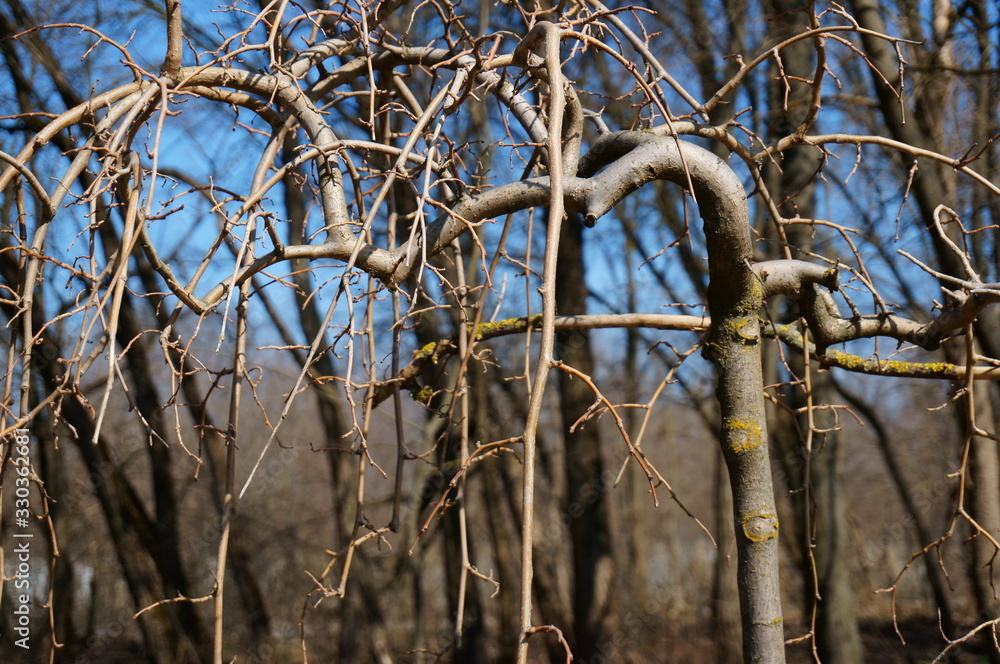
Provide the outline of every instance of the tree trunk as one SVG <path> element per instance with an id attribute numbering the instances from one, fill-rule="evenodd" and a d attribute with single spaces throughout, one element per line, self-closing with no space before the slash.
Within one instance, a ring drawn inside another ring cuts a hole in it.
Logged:
<path id="1" fill-rule="evenodd" d="M 614 572 L 609 521 L 610 486 L 606 480 L 598 422 L 590 421 L 577 426 L 573 432 L 568 431 L 594 402 L 594 394 L 584 382 L 565 372 L 559 372 L 558 382 L 565 448 L 566 495 L 563 508 L 570 520 L 569 526 L 572 545 L 573 571 L 574 656 L 585 662 L 599 654 L 598 645 L 606 645 L 615 617 L 612 607 Z M 564 223 L 559 246 L 556 285 L 556 307 L 561 315 L 586 314 L 588 291 L 585 278 L 582 225 L 577 217 L 572 215 Z M 589 376 L 593 375 L 594 364 L 589 335 L 585 330 L 556 335 L 557 359 Z M 550 218 L 549 223 L 561 223 Z"/>
<path id="2" fill-rule="evenodd" d="M 971 468 L 972 516 L 980 526 L 996 537 L 1000 534 L 1000 485 L 995 481 L 1000 475 L 1000 459 L 997 452 L 997 443 L 989 438 L 973 435 L 971 443 L 972 464 Z M 996 585 L 998 552 L 992 542 L 980 535 L 974 539 L 972 562 L 973 583 L 978 613 L 977 624 L 1000 617 L 1000 602 Z M 976 426 L 990 432 L 997 432 L 989 384 L 984 381 L 975 385 L 974 394 Z M 991 635 L 983 640 L 993 662 L 1000 661 L 1000 656 Z"/>
<path id="3" fill-rule="evenodd" d="M 784 663 L 784 643 L 778 571 L 778 522 L 773 494 L 764 405 L 759 314 L 763 293 L 751 266 L 752 246 L 746 194 L 741 181 L 729 166 L 714 154 L 689 143 L 651 136 L 641 132 L 618 132 L 603 136 L 590 150 L 595 157 L 581 164 L 581 175 L 585 177 L 601 166 L 634 151 L 638 162 L 629 165 L 645 179 L 667 179 L 683 185 L 691 184 L 704 224 L 709 266 L 708 304 L 712 325 L 703 354 L 716 366 L 716 392 L 721 418 L 720 440 L 729 471 L 734 500 L 734 516 L 739 563 L 738 584 L 740 593 L 744 659 L 749 662 Z"/>
<path id="4" fill-rule="evenodd" d="M 633 466 L 622 480 L 626 494 L 623 512 L 620 517 L 629 526 L 624 534 L 625 564 L 620 565 L 616 580 L 618 587 L 627 589 L 625 593 L 618 593 L 627 597 L 626 607 L 618 606 L 619 612 L 643 605 L 649 595 L 649 561 L 650 539 L 648 529 L 651 516 L 649 510 L 651 506 L 648 483 L 642 474 Z M 643 372 L 639 363 L 641 339 L 638 330 L 630 328 L 625 331 L 627 335 L 623 395 L 625 403 L 639 403 L 641 399 L 641 385 Z M 634 254 L 636 248 L 632 238 L 635 234 L 627 231 L 625 242 L 625 269 L 627 281 L 626 311 L 639 311 L 636 293 Z M 622 414 L 626 430 L 632 436 L 636 435 L 641 421 L 638 409 L 626 408 Z M 627 228 L 634 225 L 623 219 L 623 225 Z M 734 584 L 732 598 L 736 597 Z"/>
<path id="5" fill-rule="evenodd" d="M 917 505 L 918 501 L 902 473 L 902 465 L 894 447 L 887 428 L 883 424 L 878 411 L 869 403 L 845 389 L 842 384 L 837 384 L 838 390 L 851 406 L 857 411 L 871 424 L 876 436 L 877 443 L 902 504 L 913 522 L 916 538 L 916 545 L 921 548 L 934 540 L 926 511 L 921 509 L 925 505 Z M 956 638 L 954 615 L 951 598 L 946 589 L 942 570 L 935 556 L 925 555 L 922 560 L 934 600 L 934 606 L 940 616 L 941 628 L 946 638 Z M 925 498 L 925 503 L 930 501 Z"/>
<path id="6" fill-rule="evenodd" d="M 505 496 L 501 477 L 503 470 L 498 466 L 506 461 L 500 459 L 486 464 L 481 470 L 483 481 L 483 503 L 486 511 L 498 576 L 502 589 L 513 587 L 518 577 L 517 560 L 518 541 L 515 533 L 517 520 L 514 513 L 509 510 L 509 502 Z M 518 608 L 516 593 L 502 591 L 494 601 L 499 603 L 499 633 L 496 637 L 499 662 L 511 662 L 517 658 Z M 476 421 L 482 434 L 475 437 L 485 443 L 496 437 L 494 432 L 501 431 L 499 416 L 495 417 L 490 407 L 490 384 L 492 376 L 482 371 L 470 371 L 471 390 Z"/>
<path id="7" fill-rule="evenodd" d="M 94 487 L 109 529 L 136 610 L 150 606 L 158 601 L 188 592 L 186 579 L 180 564 L 174 527 L 167 530 L 147 514 L 139 494 L 112 460 L 108 445 L 108 426 L 94 444 L 94 418 L 74 397 L 62 401 L 62 416 L 74 430 L 74 440 L 94 481 Z M 148 658 L 157 662 L 203 662 L 207 656 L 207 633 L 190 603 L 178 602 L 163 605 L 139 618 L 138 622 L 143 635 Z M 47 393 L 61 385 L 61 367 L 52 362 L 39 363 L 39 374 Z M 124 335 L 135 322 L 126 297 L 123 301 L 120 332 Z M 17 283 L 16 265 L 7 260 L 1 264 L 8 283 Z M 60 347 L 46 331 L 40 338 L 40 344 L 49 345 L 56 351 L 53 357 L 62 357 Z M 171 504 L 159 505 L 160 512 L 173 521 Z M 140 408 L 148 407 L 149 392 L 144 392 L 138 404 Z M 37 320 L 43 320 L 40 300 L 35 300 Z M 162 494 L 156 494 L 161 502 L 167 500 Z M 8 307 L 6 312 L 10 317 L 13 313 Z M 153 446 L 163 447 L 158 440 Z"/>
<path id="8" fill-rule="evenodd" d="M 944 118 L 951 108 L 948 83 L 953 75 L 942 63 L 947 61 L 950 37 L 946 34 L 935 34 L 933 42 L 927 41 L 928 53 L 922 54 L 931 66 L 917 85 L 920 91 L 915 109 L 911 103 L 906 109 L 884 83 L 883 78 L 898 91 L 900 84 L 897 63 L 891 47 L 884 42 L 863 34 L 862 43 L 869 60 L 876 69 L 872 75 L 885 125 L 893 137 L 916 146 L 942 152 L 941 142 L 946 132 Z M 912 191 L 919 207 L 923 225 L 930 230 L 936 258 L 942 272 L 962 278 L 970 278 L 959 259 L 932 225 L 938 205 L 955 205 L 955 172 L 936 162 L 921 163 L 912 184 Z M 995 443 L 984 444 L 974 436 L 969 470 L 975 518 L 995 535 L 1000 524 L 1000 497 L 996 494 L 1000 481 L 1000 461 Z M 976 624 L 995 618 L 998 606 L 988 568 L 984 569 L 980 565 L 995 554 L 995 548 L 988 554 L 980 537 L 973 546 L 970 572 L 979 611 Z M 975 325 L 976 337 L 988 354 L 996 357 L 1000 350 L 1000 329 L 996 325 L 996 311 L 980 316 Z M 851 8 L 860 26 L 869 30 L 885 32 L 886 27 L 874 0 L 852 0 Z M 995 421 L 995 403 L 988 398 L 989 388 L 979 387 L 984 398 L 974 404 L 977 420 L 991 424 Z M 965 240 L 953 223 L 946 227 L 947 234 L 961 247 Z M 978 4 L 972 7 L 977 17 L 978 38 L 983 38 L 982 6 Z M 993 662 L 1000 662 L 1000 653 L 988 638 L 984 644 Z M 996 126 L 996 118 L 987 115 L 989 126 L 981 128 L 989 132 Z M 996 162 L 988 157 L 985 163 L 992 170 Z M 903 111 L 912 121 L 903 123 Z M 940 280 L 943 287 L 952 286 L 947 280 Z M 985 101 L 988 105 L 997 103 L 995 98 Z M 951 16 L 941 15 L 947 24 Z M 939 6 L 947 10 L 948 2 Z"/>
<path id="9" fill-rule="evenodd" d="M 713 511 L 716 516 L 715 527 L 718 548 L 713 569 L 712 596 L 712 633 L 715 649 L 715 663 L 720 664 L 740 664 L 744 661 L 738 645 L 741 641 L 741 630 L 739 614 L 737 582 L 735 564 L 730 555 L 731 547 L 735 536 L 733 522 L 729 515 L 732 509 L 732 498 L 728 475 L 723 458 L 718 454 L 714 466 L 715 503 Z"/>
<path id="10" fill-rule="evenodd" d="M 814 424 L 820 430 L 828 430 L 826 434 L 814 434 L 812 460 L 811 460 L 816 540 L 813 552 L 818 579 L 819 599 L 816 627 L 817 649 L 823 664 L 853 664 L 865 661 L 855 608 L 856 596 L 850 562 L 853 555 L 847 513 L 846 497 L 843 490 L 841 436 L 834 430 L 835 420 L 832 410 L 819 410 L 814 413 Z M 829 373 L 818 373 L 814 364 L 813 381 L 813 400 L 815 404 L 828 404 L 834 401 L 835 392 L 830 384 Z"/>
<path id="11" fill-rule="evenodd" d="M 971 503 L 968 511 L 978 524 L 995 538 L 1000 536 L 1000 461 L 996 441 L 969 433 L 969 425 L 963 408 L 960 414 L 962 428 L 967 436 L 971 435 L 969 473 L 969 498 Z M 997 574 L 998 552 L 992 542 L 981 534 L 972 538 L 972 552 L 968 566 L 968 574 L 972 584 L 976 607 L 976 616 L 970 628 L 1000 617 L 1000 601 L 997 589 Z M 973 391 L 975 424 L 979 428 L 989 432 L 996 432 L 995 412 L 989 381 L 979 381 Z M 993 664 L 1000 662 L 1000 650 L 996 646 L 991 630 L 984 630 L 985 634 L 977 639 Z M 971 535 L 975 532 L 969 527 L 968 531 Z M 981 350 L 976 343 L 977 353 Z"/>
<path id="12" fill-rule="evenodd" d="M 796 426 L 783 412 L 777 416 L 787 422 L 783 428 L 772 432 L 783 460 L 791 483 L 802 482 L 808 489 L 793 496 L 797 524 L 803 526 L 796 537 L 803 583 L 804 615 L 810 617 L 816 611 L 814 642 L 820 658 L 825 664 L 854 664 L 863 660 L 861 637 L 855 610 L 855 594 L 852 590 L 846 505 L 840 474 L 840 450 L 837 432 L 817 433 L 832 428 L 834 420 L 827 409 L 812 412 L 814 431 L 810 432 L 809 416 L 801 416 Z M 775 62 L 770 65 L 772 79 L 767 91 L 771 113 L 767 126 L 771 139 L 792 134 L 807 115 L 813 89 L 808 83 L 815 74 L 815 49 L 811 41 L 802 40 L 784 49 L 781 70 Z M 815 179 L 822 157 L 815 148 L 801 147 L 788 150 L 782 155 L 779 174 L 777 167 L 766 169 L 770 192 L 784 218 L 812 218 L 815 213 Z M 769 23 L 769 43 L 777 43 L 808 29 L 811 6 L 800 0 L 767 0 L 764 10 L 773 17 Z M 816 249 L 813 229 L 804 225 L 783 228 L 789 247 L 782 247 L 773 231 L 768 233 L 775 241 L 770 252 L 772 258 L 784 257 L 787 250 L 793 258 L 804 258 L 803 253 Z M 820 373 L 814 363 L 808 386 L 814 406 L 828 404 L 834 395 L 828 372 Z M 789 388 L 789 406 L 797 411 L 807 407 L 807 396 L 802 388 Z M 805 379 L 806 365 L 799 355 L 787 359 L 797 379 Z M 778 300 L 769 307 L 770 314 L 791 316 L 792 303 Z M 770 220 L 763 221 L 767 226 L 774 227 Z M 805 465 L 797 463 L 805 457 Z"/>

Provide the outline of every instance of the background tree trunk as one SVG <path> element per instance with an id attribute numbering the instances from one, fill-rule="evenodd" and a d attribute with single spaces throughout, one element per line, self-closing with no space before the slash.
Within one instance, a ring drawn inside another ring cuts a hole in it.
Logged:
<path id="1" fill-rule="evenodd" d="M 612 586 L 615 578 L 608 510 L 612 487 L 607 481 L 607 468 L 602 456 L 601 439 L 598 422 L 591 420 L 569 430 L 594 402 L 595 396 L 586 383 L 560 370 L 558 377 L 560 408 L 566 452 L 565 468 L 567 493 L 563 507 L 570 520 L 569 528 L 572 545 L 573 569 L 573 606 L 575 643 L 574 656 L 586 662 L 599 654 L 598 647 L 607 648 L 614 617 Z M 564 223 L 559 246 L 556 288 L 556 307 L 560 315 L 587 314 L 587 291 L 582 226 L 578 217 L 571 215 L 566 221 L 549 219 L 549 223 Z M 557 359 L 589 376 L 593 376 L 595 370 L 589 333 L 583 330 L 556 335 Z"/>
<path id="2" fill-rule="evenodd" d="M 839 437 L 834 429 L 835 418 L 830 410 L 817 410 L 799 417 L 797 423 L 789 422 L 786 412 L 779 416 L 784 422 L 775 438 L 775 451 L 784 459 L 786 472 L 796 488 L 809 487 L 792 498 L 797 521 L 802 525 L 797 534 L 804 598 L 803 612 L 808 622 L 815 610 L 815 645 L 821 661 L 831 664 L 853 664 L 863 661 L 861 638 L 857 622 L 849 554 L 850 544 L 842 485 Z M 792 133 L 803 120 L 810 105 L 812 90 L 809 82 L 816 73 L 814 45 L 804 39 L 788 47 L 780 69 L 771 64 L 772 80 L 768 89 L 770 116 L 767 124 L 769 136 L 778 137 Z M 815 218 L 815 179 L 821 166 L 819 151 L 803 146 L 785 151 L 779 164 L 767 170 L 770 192 L 784 218 Z M 767 0 L 764 8 L 770 16 L 769 37 L 776 44 L 810 28 L 809 5 L 798 0 Z M 775 240 L 768 254 L 773 258 L 790 257 L 801 260 L 817 249 L 810 226 L 785 226 L 781 229 L 789 246 L 783 247 L 773 231 L 773 220 L 763 219 L 769 237 Z M 807 384 L 785 388 L 790 409 L 801 411 L 808 405 L 805 390 L 811 390 L 811 402 L 815 407 L 832 403 L 835 397 L 828 372 L 820 372 L 817 364 L 812 364 Z M 785 359 L 792 372 L 792 380 L 806 378 L 807 370 L 800 356 Z M 771 301 L 768 313 L 794 318 L 794 308 L 786 301 Z"/>

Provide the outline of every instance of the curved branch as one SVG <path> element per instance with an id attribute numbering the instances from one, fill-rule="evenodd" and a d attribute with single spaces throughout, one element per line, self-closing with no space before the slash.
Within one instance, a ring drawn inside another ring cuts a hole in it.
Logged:
<path id="1" fill-rule="evenodd" d="M 820 38 L 824 35 L 842 32 L 860 34 L 894 43 L 915 43 L 911 41 L 894 37 L 859 27 L 855 24 L 850 26 L 830 26 L 811 29 L 793 36 L 761 53 L 750 62 L 743 65 L 737 73 L 728 81 L 705 103 L 703 108 L 707 111 L 711 111 L 733 91 L 753 69 L 769 59 L 776 53 L 799 41 Z"/>
<path id="2" fill-rule="evenodd" d="M 640 132 L 620 132 L 602 136 L 580 161 L 579 174 L 592 177 L 562 178 L 563 200 L 567 209 L 582 212 L 591 224 L 627 195 L 654 179 L 667 179 L 692 188 L 704 223 L 709 262 L 709 306 L 713 322 L 705 352 L 717 367 L 717 394 L 722 416 L 720 437 L 733 486 L 745 655 L 753 661 L 783 662 L 784 654 L 777 557 L 778 527 L 767 447 L 760 352 L 760 325 L 757 315 L 764 291 L 751 267 L 752 245 L 746 194 L 738 177 L 725 162 L 707 150 L 678 140 Z M 460 202 L 451 212 L 430 226 L 424 239 L 428 254 L 439 252 L 474 223 L 502 214 L 549 203 L 553 194 L 547 177 L 508 184 Z M 420 249 L 400 250 L 399 266 L 390 278 L 396 284 L 412 270 Z"/>
<path id="3" fill-rule="evenodd" d="M 532 141 L 543 147 L 547 141 L 547 128 L 535 108 L 521 95 L 517 93 L 513 84 L 496 70 L 502 67 L 516 64 L 514 55 L 501 56 L 489 62 L 481 62 L 471 55 L 461 55 L 456 58 L 453 52 L 445 49 L 398 47 L 383 45 L 388 51 L 373 58 L 373 65 L 386 66 L 392 63 L 430 66 L 439 65 L 454 69 L 464 68 L 474 73 L 476 82 L 484 86 L 506 107 L 512 112 Z"/>
<path id="4" fill-rule="evenodd" d="M 313 143 L 319 145 L 336 142 L 337 138 L 321 114 L 306 94 L 298 87 L 297 82 L 286 74 L 267 75 L 234 68 L 207 67 L 203 68 L 186 68 L 181 71 L 183 79 L 177 88 L 188 86 L 217 86 L 234 88 L 273 99 L 295 117 L 303 127 Z M 352 242 L 356 237 L 349 229 L 350 219 L 348 214 L 343 182 L 336 157 L 323 154 L 319 161 L 319 180 L 324 218 L 326 222 L 328 239 L 333 242 L 344 243 Z"/>
<path id="5" fill-rule="evenodd" d="M 36 197 L 49 214 L 54 214 L 55 210 L 52 205 L 50 197 L 34 173 L 29 169 L 15 157 L 0 150 L 0 161 L 4 161 L 10 164 L 11 168 L 19 172 L 28 183 L 34 192 Z"/>
<path id="6" fill-rule="evenodd" d="M 883 146 L 916 157 L 921 157 L 945 164 L 970 177 L 987 188 L 994 194 L 1000 195 L 1000 186 L 969 167 L 963 158 L 952 158 L 937 152 L 886 137 L 846 134 L 810 135 L 801 136 L 793 134 L 780 140 L 774 145 L 754 155 L 754 160 L 761 160 L 773 154 L 798 145 L 807 145 L 819 147 L 826 144 L 852 144 L 858 146 L 862 144 L 869 144 Z"/>
<path id="7" fill-rule="evenodd" d="M 17 162 L 21 164 L 27 164 L 32 158 L 38 149 L 49 143 L 58 133 L 78 123 L 83 119 L 132 95 L 137 95 L 133 101 L 137 101 L 142 92 L 151 84 L 147 82 L 126 84 L 96 96 L 63 113 L 58 117 L 47 124 L 21 151 L 16 158 Z M 14 174 L 20 171 L 12 165 L 0 174 L 0 191 L 6 188 Z M 129 106 L 128 101 L 124 106 Z"/>
<path id="8" fill-rule="evenodd" d="M 726 194 L 745 204 L 746 196 L 736 175 L 726 177 L 725 172 L 732 172 L 725 163 L 707 150 L 675 139 L 642 132 L 617 132 L 603 136 L 581 159 L 579 166 L 580 177 L 564 177 L 562 183 L 566 209 L 583 214 L 586 224 L 592 225 L 625 197 L 653 180 L 663 179 L 674 180 L 687 188 L 689 180 L 683 161 L 690 158 L 698 160 L 699 164 L 689 164 L 692 179 L 696 172 L 702 174 L 701 184 L 692 181 L 699 204 L 702 190 L 721 208 L 729 208 L 720 202 L 720 197 L 711 194 L 716 179 L 728 181 Z M 391 275 L 391 284 L 398 284 L 410 274 L 426 245 L 427 255 L 437 254 L 472 226 L 488 219 L 533 207 L 545 206 L 550 198 L 549 177 L 545 176 L 510 183 L 462 200 L 452 210 L 429 225 L 424 238 L 408 247 L 402 247 L 394 252 L 395 270 Z M 601 166 L 607 165 L 601 173 L 593 175 Z"/>
<path id="9" fill-rule="evenodd" d="M 683 142 L 638 132 L 622 132 L 601 137 L 581 161 L 580 174 L 592 173 L 608 164 L 592 181 L 606 185 L 587 192 L 588 214 L 600 216 L 625 195 L 653 179 L 668 179 L 684 187 L 690 186 L 704 222 L 709 267 L 708 306 L 713 320 L 704 354 L 716 365 L 717 393 L 721 414 L 720 440 L 732 483 L 739 564 L 738 569 L 744 655 L 748 661 L 784 662 L 784 645 L 778 571 L 778 522 L 774 499 L 768 451 L 760 350 L 761 331 L 757 313 L 762 303 L 763 291 L 751 267 L 752 243 L 746 194 L 738 177 L 723 160 L 706 150 Z"/>
<path id="10" fill-rule="evenodd" d="M 839 310 L 831 294 L 811 283 L 799 295 L 800 308 L 815 338 L 820 354 L 829 346 L 858 339 L 881 336 L 909 342 L 927 350 L 936 350 L 944 339 L 972 323 L 983 309 L 991 304 L 1000 302 L 1000 291 L 981 289 L 967 291 L 944 291 L 947 297 L 940 313 L 930 321 L 923 324 L 895 315 L 881 315 L 848 319 L 840 315 Z"/>

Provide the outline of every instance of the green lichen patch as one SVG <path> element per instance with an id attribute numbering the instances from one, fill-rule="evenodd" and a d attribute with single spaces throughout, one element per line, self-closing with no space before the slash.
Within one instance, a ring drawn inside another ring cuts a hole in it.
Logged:
<path id="1" fill-rule="evenodd" d="M 494 337 L 506 333 L 514 333 L 523 332 L 531 328 L 541 328 L 543 321 L 543 314 L 537 314 L 529 317 L 514 318 L 491 322 L 481 323 L 477 326 L 474 337 L 476 341 L 480 341 Z M 467 328 L 470 332 L 472 328 L 472 323 L 468 323 Z"/>
<path id="2" fill-rule="evenodd" d="M 429 405 L 434 393 L 432 386 L 425 386 L 418 390 L 411 390 L 410 393 L 411 397 L 416 401 L 425 405 Z"/>
<path id="3" fill-rule="evenodd" d="M 955 378 L 959 374 L 954 364 L 943 362 L 922 363 L 893 360 L 878 360 L 845 353 L 841 351 L 828 350 L 823 359 L 830 364 L 852 371 L 891 376 L 945 378 Z"/>
<path id="4" fill-rule="evenodd" d="M 413 351 L 413 355 L 414 359 L 425 359 L 433 356 L 437 348 L 437 342 L 430 342 L 418 350 Z"/>

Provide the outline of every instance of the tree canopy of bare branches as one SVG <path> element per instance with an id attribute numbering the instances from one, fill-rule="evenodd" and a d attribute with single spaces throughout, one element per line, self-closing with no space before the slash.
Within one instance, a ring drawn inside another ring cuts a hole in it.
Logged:
<path id="1" fill-rule="evenodd" d="M 82 604 L 114 591 L 133 612 L 120 622 L 150 661 L 383 661 L 423 657 L 462 661 L 594 661 L 630 634 L 625 558 L 637 565 L 631 584 L 649 592 L 648 515 L 678 510 L 692 531 L 721 561 L 732 544 L 740 625 L 728 633 L 745 662 L 780 662 L 802 642 L 817 661 L 861 661 L 834 640 L 858 640 L 846 566 L 832 538 L 849 538 L 840 457 L 842 418 L 870 422 L 919 543 L 885 583 L 893 601 L 911 563 L 941 554 L 958 533 L 975 539 L 974 565 L 991 572 L 1000 541 L 1000 493 L 992 380 L 999 378 L 997 215 L 1000 211 L 996 10 L 983 4 L 877 7 L 875 3 L 717 2 L 606 6 L 598 2 L 238 2 L 214 9 L 184 0 L 126 3 L 107 21 L 97 6 L 54 8 L 7 0 L 2 13 L 0 311 L 4 320 L 3 427 L 4 637 L 17 642 L 15 541 L 32 533 L 30 646 L 46 657 L 75 652 L 111 661 L 113 637 L 96 649 Z M 881 419 L 903 415 L 837 385 L 914 385 L 909 377 L 950 385 L 958 441 L 938 480 L 949 483 L 945 522 L 916 505 Z M 703 439 L 721 451 L 717 509 L 731 512 L 722 526 L 692 508 L 664 454 L 692 434 L 657 435 L 685 404 L 705 419 Z M 944 620 L 940 656 L 973 644 L 1000 619 L 982 572 L 971 572 L 978 619 L 965 629 Z M 781 539 L 795 537 L 806 604 L 790 624 Z M 89 545 L 100 531 L 104 578 L 97 577 Z M 564 516 L 565 536 L 551 537 L 552 514 Z M 623 478 L 631 512 L 615 512 Z M 296 534 L 267 528 L 293 517 Z M 662 653 L 626 661 L 672 661 Z M 949 602 L 935 585 L 935 609 Z"/>

